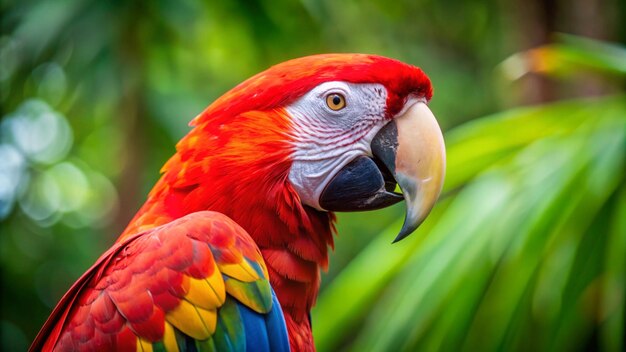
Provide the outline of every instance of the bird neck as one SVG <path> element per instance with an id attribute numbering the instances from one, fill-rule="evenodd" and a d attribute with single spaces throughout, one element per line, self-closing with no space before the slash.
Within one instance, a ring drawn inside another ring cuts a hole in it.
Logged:
<path id="1" fill-rule="evenodd" d="M 264 258 L 270 276 L 270 280 L 285 315 L 292 350 L 311 350 L 313 346 L 309 313 L 316 300 L 320 282 L 320 269 L 325 270 L 328 264 L 328 246 L 333 247 L 334 214 L 317 210 L 303 205 L 288 181 L 288 175 L 291 164 L 288 145 L 276 145 L 281 138 L 257 136 L 243 140 L 227 134 L 214 134 L 216 138 L 203 138 L 204 148 L 208 150 L 221 150 L 226 152 L 214 154 L 205 153 L 189 144 L 199 143 L 199 125 L 177 145 L 178 151 L 163 168 L 163 175 L 150 193 L 146 202 L 126 229 L 118 241 L 131 234 L 164 224 L 191 213 L 204 210 L 217 211 L 228 216 L 244 228 L 257 244 Z M 270 144 L 264 143 L 264 138 L 271 140 Z M 260 117 L 252 116 L 257 123 Z"/>

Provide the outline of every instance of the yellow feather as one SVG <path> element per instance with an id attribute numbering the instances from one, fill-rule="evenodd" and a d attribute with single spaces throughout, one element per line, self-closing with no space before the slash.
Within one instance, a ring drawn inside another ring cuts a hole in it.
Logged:
<path id="1" fill-rule="evenodd" d="M 185 300 L 181 300 L 179 306 L 166 314 L 166 320 L 181 331 L 195 339 L 202 340 L 209 338 L 214 332 L 216 327 L 217 317 L 216 310 L 206 310 L 196 306 Z"/>
<path id="2" fill-rule="evenodd" d="M 215 294 L 217 298 L 220 303 L 220 307 L 225 301 L 226 297 L 226 292 L 225 287 L 224 280 L 216 264 L 215 269 L 213 275 L 205 279 Z"/>
<path id="3" fill-rule="evenodd" d="M 165 322 L 165 327 L 163 339 L 163 344 L 168 352 L 179 352 L 178 345 L 176 341 L 175 333 L 173 329 L 172 325 L 167 322 Z"/>
<path id="4" fill-rule="evenodd" d="M 255 281 L 259 279 L 259 277 L 255 270 L 251 267 L 244 258 L 240 263 L 234 264 L 223 264 L 219 266 L 222 273 L 243 282 L 251 282 Z"/>
<path id="5" fill-rule="evenodd" d="M 140 338 L 138 336 L 137 341 L 136 351 L 149 352 L 153 352 L 152 344 L 148 341 Z"/>
<path id="6" fill-rule="evenodd" d="M 215 309 L 221 307 L 225 301 L 226 292 L 223 278 L 216 265 L 213 274 L 207 278 L 201 279 L 196 279 L 191 277 L 187 280 L 189 284 L 187 293 L 185 297 L 186 300 L 205 309 Z"/>

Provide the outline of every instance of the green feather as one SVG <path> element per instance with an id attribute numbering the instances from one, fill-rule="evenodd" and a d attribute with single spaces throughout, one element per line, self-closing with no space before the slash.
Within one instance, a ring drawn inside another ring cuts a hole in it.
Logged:
<path id="1" fill-rule="evenodd" d="M 215 342 L 213 338 L 208 338 L 210 339 L 202 340 L 196 340 L 195 343 L 196 348 L 198 352 L 208 352 L 223 351 L 221 350 L 216 348 Z"/>
<path id="2" fill-rule="evenodd" d="M 238 301 L 259 313 L 266 314 L 272 309 L 272 299 L 271 288 L 268 280 L 263 279 L 252 282 L 243 282 L 224 275 L 226 289 L 228 293 L 235 297 Z"/>
<path id="3" fill-rule="evenodd" d="M 225 302 L 218 312 L 218 318 L 214 340 L 218 351 L 242 351 L 246 350 L 246 343 L 245 336 L 242 332 L 245 330 L 241 320 L 241 316 L 235 300 L 228 296 Z"/>
<path id="4" fill-rule="evenodd" d="M 152 344 L 153 352 L 167 352 L 167 351 L 162 341 L 159 341 Z"/>
<path id="5" fill-rule="evenodd" d="M 186 339 L 189 338 L 189 337 L 174 327 L 175 336 L 176 342 L 178 346 L 179 352 L 187 352 L 187 344 Z"/>

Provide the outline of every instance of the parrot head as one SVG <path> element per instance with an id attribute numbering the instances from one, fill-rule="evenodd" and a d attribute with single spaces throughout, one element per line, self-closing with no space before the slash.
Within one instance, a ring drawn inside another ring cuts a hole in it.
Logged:
<path id="1" fill-rule="evenodd" d="M 436 120 L 426 105 L 432 94 L 430 82 L 420 69 L 379 57 L 356 57 L 363 66 L 350 65 L 348 69 L 332 65 L 339 72 L 330 75 L 331 79 L 318 84 L 287 106 L 286 110 L 292 118 L 295 130 L 293 162 L 289 175 L 289 180 L 304 204 L 322 211 L 358 211 L 379 209 L 404 200 L 406 204 L 405 222 L 395 241 L 400 240 L 414 231 L 429 213 L 441 190 L 445 168 L 445 149 L 442 135 Z M 403 194 L 394 193 L 397 184 Z"/>
<path id="2" fill-rule="evenodd" d="M 279 203 L 276 197 L 290 198 L 288 206 L 277 206 L 273 209 L 285 222 L 307 222 L 311 212 L 358 211 L 379 209 L 405 200 L 406 206 L 405 222 L 395 241 L 404 238 L 415 230 L 430 212 L 442 188 L 445 168 L 445 150 L 443 138 L 436 120 L 427 105 L 433 93 L 430 81 L 421 69 L 389 58 L 362 54 L 322 54 L 296 59 L 279 64 L 250 78 L 223 95 L 192 121 L 194 128 L 177 146 L 179 152 L 164 168 L 172 186 L 181 189 L 204 183 L 207 187 L 198 187 L 185 194 L 184 204 L 189 208 L 205 208 L 221 210 L 238 221 L 253 220 L 254 209 L 266 208 L 260 203 Z M 287 218 L 289 213 L 308 213 L 292 221 Z M 244 214 L 232 204 L 247 204 Z M 397 184 L 402 193 L 394 192 Z"/>

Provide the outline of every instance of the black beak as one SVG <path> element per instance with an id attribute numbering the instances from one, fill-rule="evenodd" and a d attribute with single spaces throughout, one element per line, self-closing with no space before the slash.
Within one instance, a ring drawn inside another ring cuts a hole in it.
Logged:
<path id="1" fill-rule="evenodd" d="M 372 158 L 362 156 L 355 159 L 338 172 L 324 190 L 320 198 L 320 206 L 324 209 L 334 211 L 342 211 L 347 212 L 354 211 L 377 210 L 398 203 L 404 199 L 402 195 L 394 192 L 396 183 L 387 171 L 380 168 Z"/>
<path id="2" fill-rule="evenodd" d="M 426 105 L 421 102 L 415 102 L 403 113 L 383 127 L 372 140 L 371 147 L 373 158 L 362 156 L 355 159 L 338 172 L 325 188 L 318 201 L 323 209 L 331 211 L 358 211 L 379 209 L 396 203 L 404 199 L 407 204 L 404 224 L 394 242 L 401 240 L 413 232 L 423 221 L 429 213 L 437 199 L 443 184 L 445 169 L 445 150 L 442 133 L 434 117 Z M 394 192 L 397 183 L 402 190 L 402 195 Z"/>

